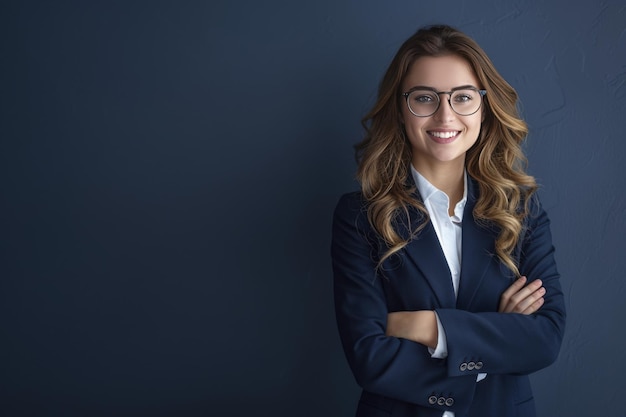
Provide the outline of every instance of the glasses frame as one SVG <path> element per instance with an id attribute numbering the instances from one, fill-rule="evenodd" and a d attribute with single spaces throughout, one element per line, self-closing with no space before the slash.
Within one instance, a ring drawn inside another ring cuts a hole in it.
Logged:
<path id="1" fill-rule="evenodd" d="M 441 94 L 447 94 L 448 98 L 447 100 L 450 107 L 455 113 L 461 116 L 470 116 L 474 114 L 480 110 L 483 104 L 482 98 L 487 94 L 487 90 L 483 89 L 479 89 L 475 87 L 471 86 L 464 86 L 456 87 L 448 91 L 438 91 L 432 87 L 428 87 L 418 86 L 420 87 L 415 87 L 406 92 L 401 94 L 401 96 L 405 97 L 407 107 L 412 114 L 417 117 L 429 117 L 436 113 L 439 109 L 442 101 L 440 97 Z M 412 110 L 408 100 L 410 94 L 418 90 L 424 90 L 431 91 L 435 93 L 438 99 L 437 107 L 435 109 L 431 114 L 425 115 L 418 115 Z M 475 91 L 480 94 L 481 101 L 479 106 L 474 112 L 467 114 L 461 114 L 455 110 L 451 103 L 451 97 L 453 93 L 460 90 L 471 90 Z"/>

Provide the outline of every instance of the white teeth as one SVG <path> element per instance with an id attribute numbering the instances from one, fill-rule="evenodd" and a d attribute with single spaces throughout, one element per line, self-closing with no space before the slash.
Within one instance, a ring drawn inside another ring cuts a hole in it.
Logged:
<path id="1" fill-rule="evenodd" d="M 432 131 L 429 133 L 433 136 L 446 139 L 456 136 L 459 133 L 456 131 L 441 132 L 437 131 Z"/>

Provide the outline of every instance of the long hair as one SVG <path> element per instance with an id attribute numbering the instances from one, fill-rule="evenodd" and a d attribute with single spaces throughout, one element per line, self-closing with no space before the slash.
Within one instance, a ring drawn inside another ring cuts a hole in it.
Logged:
<path id="1" fill-rule="evenodd" d="M 422 202 L 415 197 L 415 188 L 410 185 L 412 150 L 401 125 L 401 106 L 406 104 L 401 98 L 401 85 L 412 63 L 422 56 L 456 55 L 466 60 L 487 93 L 483 98 L 484 116 L 478 140 L 466 153 L 466 170 L 479 184 L 479 196 L 473 211 L 475 221 L 496 226 L 498 230 L 495 246 L 496 255 L 511 270 L 519 276 L 518 266 L 512 254 L 522 232 L 524 219 L 528 214 L 528 203 L 537 186 L 534 178 L 525 172 L 527 161 L 520 146 L 528 132 L 527 124 L 519 117 L 517 108 L 518 94 L 500 75 L 486 54 L 475 41 L 463 33 L 449 26 L 438 25 L 420 29 L 400 46 L 380 84 L 376 103 L 362 121 L 366 133 L 363 141 L 355 146 L 358 165 L 357 174 L 366 201 L 369 221 L 387 247 L 379 262 L 379 267 L 388 258 L 406 246 L 426 223 L 422 222 L 418 230 L 410 230 L 409 236 L 401 237 L 395 227 L 400 223 L 411 224 L 408 207 L 416 207 L 428 220 L 428 214 Z"/>

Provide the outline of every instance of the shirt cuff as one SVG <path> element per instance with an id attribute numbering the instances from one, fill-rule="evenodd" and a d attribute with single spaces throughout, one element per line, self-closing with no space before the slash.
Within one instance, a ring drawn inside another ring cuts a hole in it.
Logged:
<path id="1" fill-rule="evenodd" d="M 447 345 L 447 341 L 444 329 L 438 316 L 438 314 L 434 311 L 436 318 L 438 333 L 438 337 L 436 349 L 428 348 L 432 358 L 441 359 L 448 357 Z"/>
<path id="2" fill-rule="evenodd" d="M 436 317 L 437 326 L 438 332 L 438 339 L 436 349 L 428 348 L 430 354 L 432 358 L 441 359 L 446 358 L 448 354 L 447 347 L 447 341 L 444 329 L 436 312 L 434 312 Z M 479 373 L 476 378 L 476 382 L 479 382 L 486 378 L 487 373 Z M 447 417 L 444 413 L 443 417 Z M 455 416 L 452 413 L 451 416 Z"/>

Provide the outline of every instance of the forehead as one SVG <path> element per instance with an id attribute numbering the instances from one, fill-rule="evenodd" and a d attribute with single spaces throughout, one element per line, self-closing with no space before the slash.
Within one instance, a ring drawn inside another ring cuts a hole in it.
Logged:
<path id="1" fill-rule="evenodd" d="M 446 55 L 435 57 L 420 57 L 411 64 L 402 84 L 403 90 L 405 91 L 416 86 L 428 86 L 443 91 L 447 91 L 455 87 L 465 85 L 472 85 L 480 88 L 479 82 L 474 72 L 466 60 L 456 55 Z"/>

